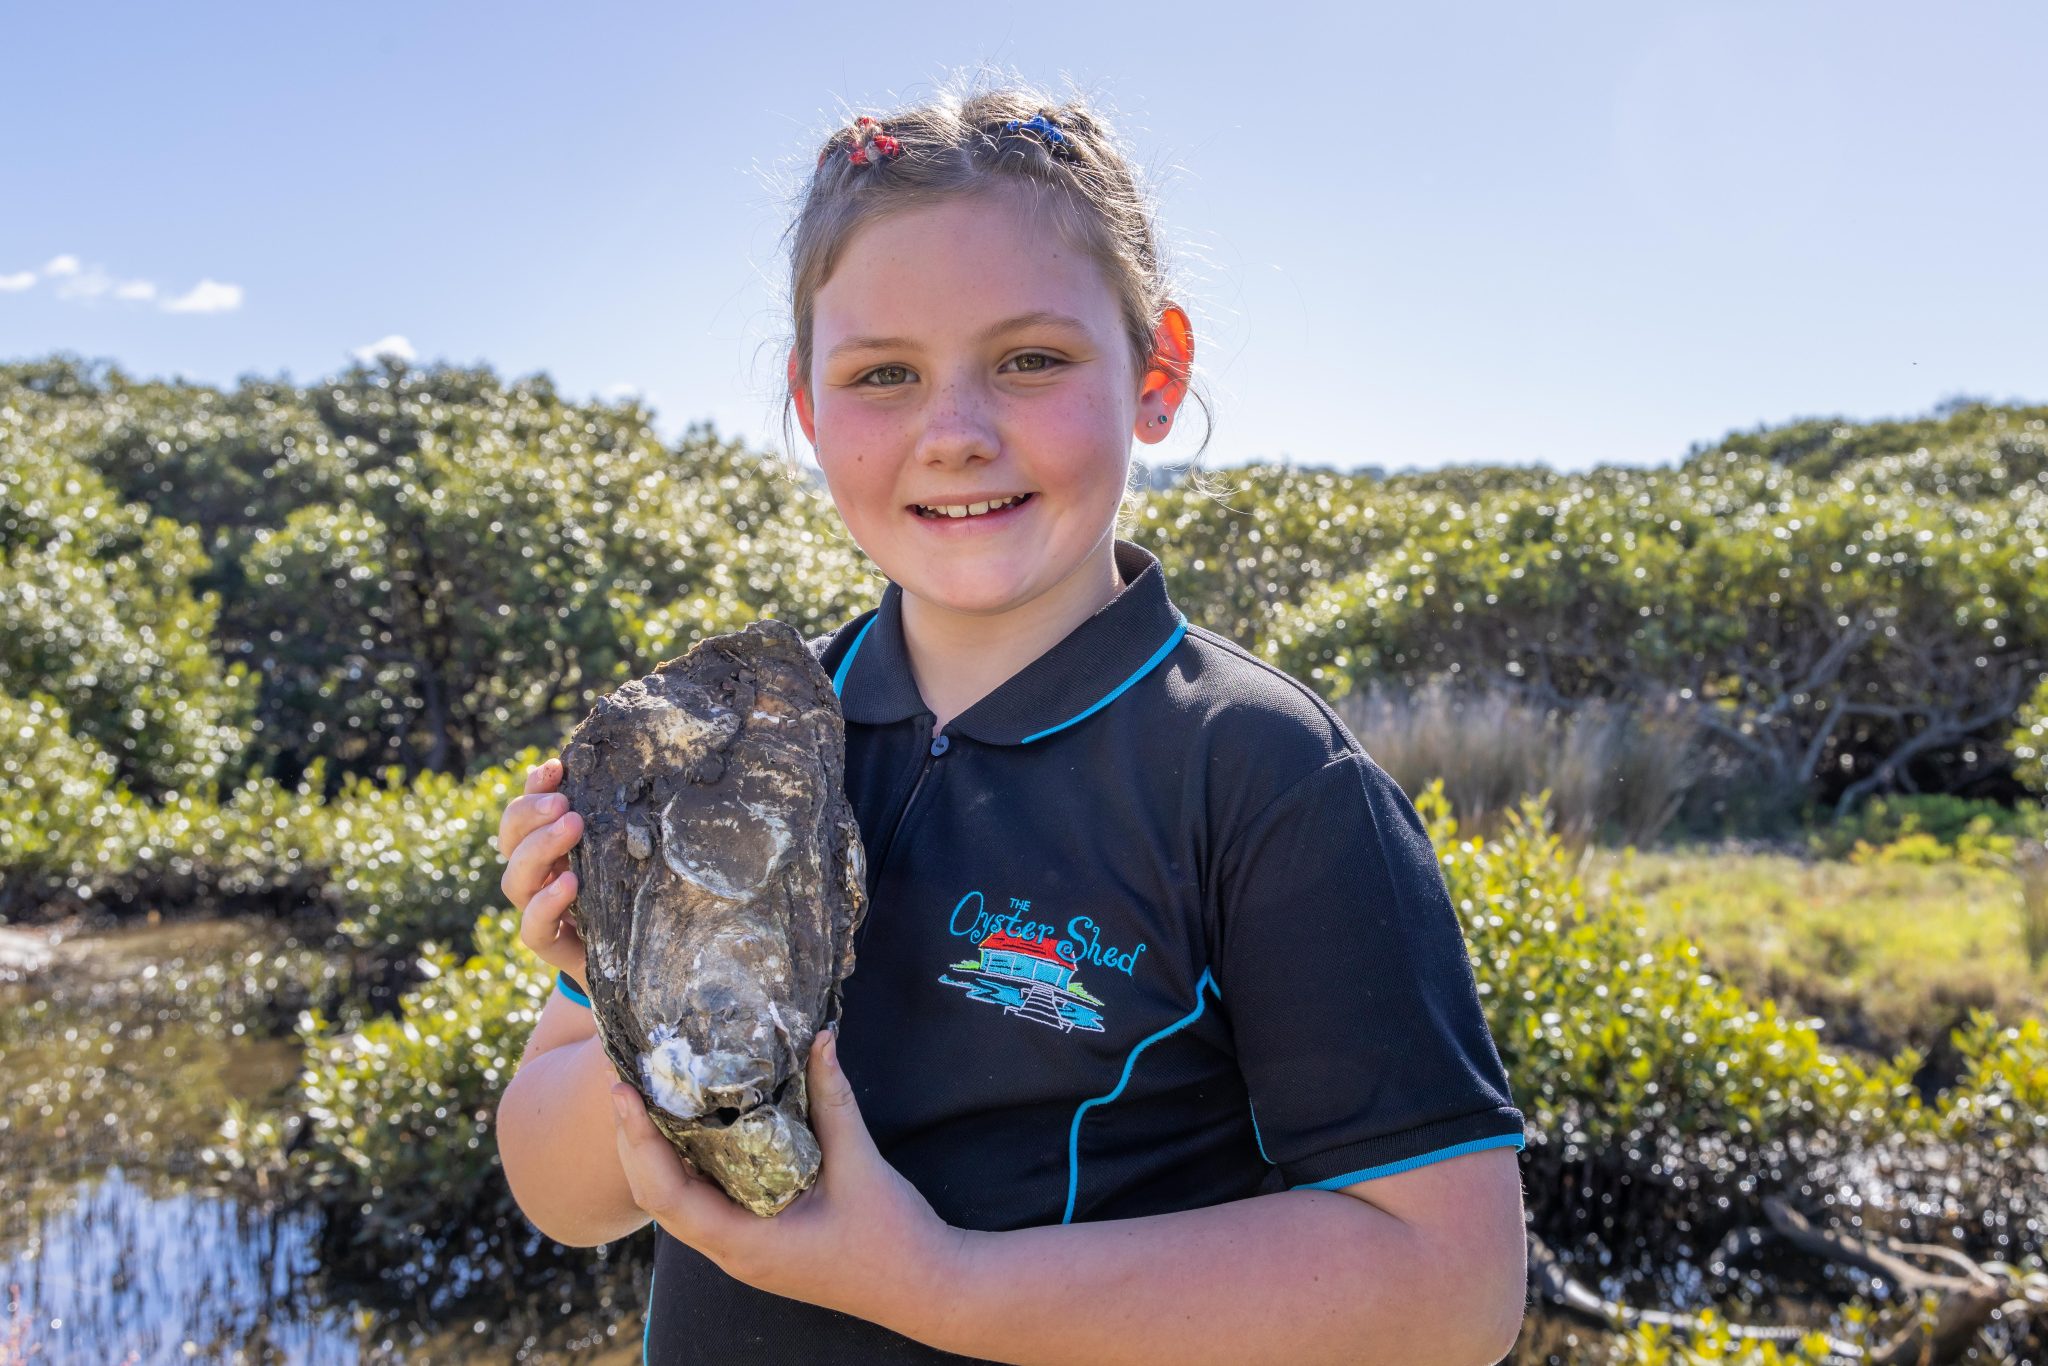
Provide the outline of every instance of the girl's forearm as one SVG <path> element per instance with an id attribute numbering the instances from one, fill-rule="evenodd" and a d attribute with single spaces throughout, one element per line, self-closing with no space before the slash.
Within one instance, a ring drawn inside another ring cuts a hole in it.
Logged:
<path id="1" fill-rule="evenodd" d="M 1108 1365 L 1264 1361 L 1486 1365 L 1512 1347 L 1513 1332 L 1500 1342 L 1509 1307 L 1518 1323 L 1523 1283 L 1503 1284 L 1510 1270 L 1422 1232 L 1364 1201 L 1335 1192 L 1293 1191 L 1167 1215 L 994 1233 L 963 1232 L 950 1267 L 921 1293 L 886 1308 L 885 1325 L 943 1350 L 1023 1366 L 1084 1361 Z"/>
<path id="2" fill-rule="evenodd" d="M 569 1246 L 594 1246 L 624 1237 L 647 1224 L 650 1216 L 637 1207 L 617 1151 L 615 1120 L 609 1089 L 619 1079 L 596 1034 L 525 1057 L 500 1099 L 496 1127 L 502 1166 L 515 1199 L 529 1220 L 548 1237 Z"/>

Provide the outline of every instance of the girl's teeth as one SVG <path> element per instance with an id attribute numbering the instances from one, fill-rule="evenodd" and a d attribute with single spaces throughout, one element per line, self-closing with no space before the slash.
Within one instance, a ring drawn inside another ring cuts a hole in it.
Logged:
<path id="1" fill-rule="evenodd" d="M 988 511 L 1014 505 L 1021 500 L 1019 497 L 997 502 L 979 502 L 963 506 L 956 505 L 940 508 L 922 508 L 929 515 L 958 519 L 984 514 Z"/>

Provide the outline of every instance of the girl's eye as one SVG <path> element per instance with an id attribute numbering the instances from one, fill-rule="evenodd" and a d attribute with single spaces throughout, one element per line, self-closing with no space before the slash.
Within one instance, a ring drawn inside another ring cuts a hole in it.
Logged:
<path id="1" fill-rule="evenodd" d="M 857 383 L 864 387 L 892 388 L 908 382 L 909 368 L 899 363 L 879 367 L 864 374 Z M 1012 358 L 1011 364 L 1018 366 L 1018 373 L 1032 374 L 1049 373 L 1050 369 L 1068 364 L 1065 360 L 1043 353 L 1026 352 Z M 1025 362 L 1043 362 L 1034 366 Z M 897 378 L 877 378 L 893 376 Z"/>

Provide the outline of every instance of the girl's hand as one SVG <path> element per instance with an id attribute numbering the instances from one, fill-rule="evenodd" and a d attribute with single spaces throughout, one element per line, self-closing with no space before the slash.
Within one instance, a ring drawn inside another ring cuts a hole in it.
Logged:
<path id="1" fill-rule="evenodd" d="M 555 793 L 562 776 L 561 760 L 553 757 L 527 774 L 523 794 L 510 802 L 502 816 L 497 844 L 506 865 L 500 889 L 521 915 L 520 941 L 552 967 L 565 970 L 587 987 L 585 948 L 575 925 L 564 915 L 576 895 L 576 878 L 568 867 L 567 852 L 582 836 L 583 818 L 567 808 L 566 799 Z"/>
<path id="2" fill-rule="evenodd" d="M 759 1217 L 730 1200 L 717 1185 L 695 1173 L 654 1127 L 636 1090 L 623 1083 L 612 1086 L 619 1155 L 636 1203 L 674 1237 L 698 1250 L 730 1275 L 757 1288 L 883 1322 L 939 1294 L 965 1235 L 941 1221 L 925 1198 L 882 1158 L 862 1120 L 850 1085 L 837 1063 L 835 1033 L 823 1032 L 813 1040 L 807 1075 L 811 1122 L 822 1149 L 822 1166 L 816 1183 L 774 1217 Z"/>

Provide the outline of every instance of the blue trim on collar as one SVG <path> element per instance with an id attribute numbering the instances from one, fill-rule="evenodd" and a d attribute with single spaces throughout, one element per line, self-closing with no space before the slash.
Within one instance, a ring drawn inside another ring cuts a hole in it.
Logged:
<path id="1" fill-rule="evenodd" d="M 1069 1179 L 1066 1205 L 1061 1224 L 1072 1223 L 1078 1193 L 1078 1140 L 1082 1119 L 1090 1108 L 1112 1102 L 1122 1094 L 1130 1079 L 1139 1054 L 1153 1044 L 1194 1023 L 1204 1012 L 1206 1005 L 1205 989 L 1215 993 L 1220 1002 L 1221 994 L 1209 969 L 1205 968 L 1196 985 L 1197 1004 L 1191 1012 L 1175 1023 L 1150 1035 L 1135 1046 L 1127 1057 L 1120 1080 L 1114 1090 L 1106 1095 L 1084 1101 L 1076 1112 L 1070 1129 L 1069 1146 Z"/>
<path id="2" fill-rule="evenodd" d="M 1121 538 L 1115 542 L 1115 565 L 1122 587 L 1111 601 L 946 724 L 946 735 L 992 745 L 1019 745 L 1051 736 L 1099 712 L 1155 668 L 1185 639 L 1188 621 L 1169 599 L 1161 563 L 1148 549 Z M 913 675 L 902 630 L 903 588 L 891 580 L 872 613 L 845 622 L 819 654 L 832 678 L 846 721 L 863 725 L 895 725 L 930 711 Z M 856 653 L 866 661 L 853 677 L 850 665 Z"/>
<path id="3" fill-rule="evenodd" d="M 1187 624 L 1183 616 L 1173 631 L 1155 653 L 1112 690 L 1092 705 L 1067 720 L 1022 738 L 1019 744 L 1027 744 L 1073 725 L 1106 706 L 1159 664 L 1182 638 Z"/>
<path id="4" fill-rule="evenodd" d="M 835 695 L 843 695 L 843 686 L 849 670 L 862 642 L 878 618 L 879 614 L 871 617 L 856 636 L 846 655 L 842 660 L 832 680 L 832 684 Z"/>
<path id="5" fill-rule="evenodd" d="M 1470 1140 L 1420 1155 L 1322 1180 L 1291 1187 L 1298 1190 L 1334 1190 L 1361 1181 L 1425 1166 L 1441 1160 L 1471 1152 L 1511 1146 L 1520 1151 L 1526 1144 L 1525 1134 L 1517 1133 Z"/>

